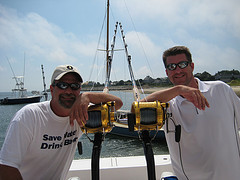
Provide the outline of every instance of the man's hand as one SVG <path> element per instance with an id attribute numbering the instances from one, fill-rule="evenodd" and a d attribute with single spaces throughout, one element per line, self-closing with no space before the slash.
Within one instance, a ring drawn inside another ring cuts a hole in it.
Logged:
<path id="1" fill-rule="evenodd" d="M 83 93 L 78 96 L 75 102 L 72 107 L 70 114 L 70 122 L 71 126 L 73 126 L 74 122 L 75 118 L 76 120 L 80 126 L 81 127 L 83 127 L 88 119 L 88 106 L 90 102 L 89 98 Z"/>
<path id="2" fill-rule="evenodd" d="M 183 85 L 179 86 L 179 95 L 180 95 L 185 98 L 189 101 L 193 103 L 197 108 L 201 110 L 205 110 L 206 105 L 209 109 L 210 106 L 207 100 L 199 90 L 199 89 L 194 88 L 186 86 L 181 86 Z"/>
<path id="3" fill-rule="evenodd" d="M 116 96 L 110 94 L 104 93 L 86 92 L 84 92 L 78 96 L 71 109 L 70 115 L 70 124 L 73 126 L 75 118 L 76 120 L 80 126 L 81 127 L 83 127 L 86 123 L 88 119 L 88 109 L 89 103 L 97 104 L 104 103 L 111 101 L 115 101 L 115 110 L 120 109 L 123 104 L 120 98 Z"/>

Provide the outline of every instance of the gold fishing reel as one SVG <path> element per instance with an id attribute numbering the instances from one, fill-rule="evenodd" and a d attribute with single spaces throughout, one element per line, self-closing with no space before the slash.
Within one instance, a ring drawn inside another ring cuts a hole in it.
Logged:
<path id="1" fill-rule="evenodd" d="M 88 119 L 86 124 L 81 129 L 85 134 L 92 133 L 102 132 L 104 133 L 112 131 L 113 123 L 115 120 L 115 114 L 114 116 L 115 110 L 115 103 L 113 100 L 112 102 L 108 102 L 104 104 L 92 105 L 91 104 L 88 108 Z"/>
<path id="2" fill-rule="evenodd" d="M 134 101 L 132 104 L 132 114 L 131 112 L 128 116 L 128 121 L 129 131 L 133 131 L 152 130 L 160 130 L 164 124 L 165 122 L 166 116 L 166 112 L 169 105 L 168 103 L 160 103 L 159 101 L 149 102 L 142 102 Z"/>

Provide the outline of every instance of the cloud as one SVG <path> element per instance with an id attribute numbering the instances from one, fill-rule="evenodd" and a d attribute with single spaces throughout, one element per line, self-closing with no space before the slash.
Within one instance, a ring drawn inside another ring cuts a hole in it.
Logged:
<path id="1" fill-rule="evenodd" d="M 129 49 L 130 49 L 136 54 L 140 54 L 140 56 L 145 56 L 145 54 L 151 58 L 156 59 L 154 58 L 159 58 L 159 51 L 161 51 L 161 48 L 156 45 L 147 35 L 146 33 L 140 32 L 130 31 L 126 34 L 126 38 L 129 45 Z"/>
<path id="2" fill-rule="evenodd" d="M 5 7 L 0 4 L 0 49 L 1 59 L 4 59 L 0 64 L 1 68 L 0 72 L 7 72 L 0 79 L 8 77 L 12 77 L 12 73 L 9 70 L 9 66 L 5 59 L 7 55 L 11 62 L 14 58 L 16 63 L 11 63 L 16 74 L 22 74 L 23 60 L 23 55 L 26 51 L 26 86 L 31 85 L 38 89 L 35 81 L 41 79 L 40 64 L 48 64 L 45 66 L 46 76 L 51 76 L 52 71 L 58 64 L 74 64 L 78 67 L 82 67 L 88 58 L 92 58 L 96 47 L 96 42 L 81 42 L 72 32 L 65 32 L 58 26 L 49 22 L 38 14 L 36 13 L 21 14 L 15 10 Z M 91 67 L 85 67 L 83 74 L 84 77 L 88 73 L 87 69 Z M 11 87 L 7 87 L 8 90 L 12 88 L 13 84 L 11 84 Z M 30 79 L 27 75 L 31 74 Z"/>
<path id="3" fill-rule="evenodd" d="M 124 27 L 129 53 L 132 57 L 132 64 L 137 78 L 144 78 L 145 74 L 156 78 L 165 76 L 162 60 L 162 54 L 165 49 L 175 45 L 185 45 L 189 47 L 196 61 L 195 72 L 199 72 L 208 71 L 213 74 L 225 68 L 233 69 L 234 68 L 238 69 L 239 60 L 240 16 L 240 1 L 236 0 L 225 1 L 223 0 L 198 0 L 194 1 L 188 0 L 125 0 L 123 1 L 111 1 L 111 7 L 114 11 L 116 18 L 122 22 Z M 24 51 L 27 55 L 27 69 L 29 74 L 41 74 L 41 72 L 36 72 L 40 63 L 46 64 L 46 76 L 51 76 L 52 71 L 58 64 L 68 63 L 75 64 L 81 71 L 85 80 L 89 74 L 93 64 L 100 66 L 106 57 L 101 57 L 99 62 L 92 63 L 97 47 L 104 47 L 105 42 L 98 46 L 97 42 L 98 28 L 95 35 L 83 29 L 77 34 L 64 31 L 64 26 L 60 27 L 52 22 L 52 23 L 38 14 L 33 12 L 23 14 L 18 11 L 0 5 L 0 53 L 3 59 L 7 56 L 17 61 L 18 67 L 22 66 L 19 61 L 23 56 Z M 128 70 L 126 70 L 126 76 L 122 76 L 123 68 L 127 67 L 125 57 L 116 57 L 119 53 L 115 51 L 114 56 L 113 69 L 116 71 L 111 74 L 111 78 L 116 73 L 124 78 L 116 78 L 116 80 L 129 78 Z M 6 71 L 8 64 L 0 61 L 0 72 Z M 97 28 L 87 21 L 85 29 L 95 29 Z M 131 19 L 134 23 L 134 28 L 130 27 Z M 119 64 L 123 60 L 125 64 Z M 98 71 L 92 69 L 93 73 Z M 126 10 L 125 3 L 127 4 L 127 12 Z M 96 19 L 93 14 L 92 19 Z M 104 51 L 99 53 L 103 55 Z M 68 30 L 71 29 L 68 25 Z M 121 53 L 125 56 L 124 52 Z"/>
<path id="4" fill-rule="evenodd" d="M 227 30 L 234 35 L 239 38 L 240 36 L 240 23 L 239 19 L 240 15 L 240 1 L 236 0 L 231 0 L 227 1 L 223 0 L 198 0 L 194 1 L 190 0 L 149 0 L 127 0 L 129 1 L 124 0 L 126 5 L 121 1 L 117 1 L 112 3 L 115 9 L 124 16 L 126 16 L 122 14 L 126 14 L 126 8 L 130 14 L 135 21 L 140 21 L 144 26 L 150 22 L 156 24 L 162 28 L 172 28 L 173 31 L 180 26 L 186 28 L 193 28 L 197 29 L 207 27 L 211 27 L 211 31 L 215 32 L 220 31 Z"/>
<path id="5" fill-rule="evenodd" d="M 202 41 L 198 39 L 192 39 L 190 43 L 189 41 L 189 46 L 191 47 L 192 57 L 193 57 L 193 61 L 195 64 L 195 68 L 194 72 L 197 73 L 201 73 L 205 71 L 206 71 L 213 75 L 219 71 L 223 70 L 227 70 L 238 69 L 239 71 L 239 62 L 240 52 L 235 49 L 231 47 L 223 48 L 215 44 L 210 43 Z"/>
<path id="6" fill-rule="evenodd" d="M 150 69 L 148 69 L 150 68 L 146 66 L 142 66 L 142 67 L 138 69 L 134 68 L 135 70 L 135 76 L 136 74 L 135 78 L 138 79 L 143 79 L 147 76 L 151 74 L 152 74 Z"/>
<path id="7" fill-rule="evenodd" d="M 4 67 L 0 66 L 0 72 L 4 71 Z"/>
<path id="8" fill-rule="evenodd" d="M 26 51 L 33 57 L 37 57 L 42 56 L 43 59 L 50 61 L 56 62 L 60 62 L 69 61 L 71 63 L 78 61 L 76 57 L 87 56 L 91 55 L 94 51 L 93 45 L 96 45 L 93 43 L 84 43 L 80 41 L 71 33 L 67 33 L 65 32 L 57 26 L 48 22 L 48 21 L 39 15 L 35 13 L 30 13 L 26 15 L 20 15 L 13 10 L 0 6 L 0 11 L 1 15 L 0 24 L 1 27 L 0 32 L 0 39 L 1 41 L 0 46 L 7 51 L 9 49 L 20 47 Z"/>

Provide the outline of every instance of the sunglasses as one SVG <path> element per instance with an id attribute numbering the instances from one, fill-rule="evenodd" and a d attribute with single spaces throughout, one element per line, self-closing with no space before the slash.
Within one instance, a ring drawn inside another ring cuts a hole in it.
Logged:
<path id="1" fill-rule="evenodd" d="M 177 64 L 173 63 L 167 65 L 166 68 L 171 71 L 175 70 L 177 67 L 177 66 L 182 69 L 186 68 L 190 62 L 188 61 L 182 61 L 178 63 Z"/>
<path id="2" fill-rule="evenodd" d="M 82 86 L 78 83 L 69 83 L 63 82 L 59 82 L 55 84 L 52 86 L 57 86 L 59 89 L 64 90 L 68 88 L 69 87 L 73 90 L 77 90 Z"/>

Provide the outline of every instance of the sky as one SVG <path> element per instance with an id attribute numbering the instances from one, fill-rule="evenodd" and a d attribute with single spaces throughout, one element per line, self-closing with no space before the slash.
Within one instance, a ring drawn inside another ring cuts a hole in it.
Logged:
<path id="1" fill-rule="evenodd" d="M 24 75 L 25 89 L 43 91 L 43 85 L 41 65 L 43 65 L 47 88 L 49 87 L 52 73 L 57 65 L 70 64 L 78 68 L 84 81 L 93 81 L 104 82 L 105 71 L 104 67 L 105 59 L 105 52 L 100 50 L 105 49 L 106 29 L 106 24 L 104 20 L 106 9 L 106 0 L 8 0 L 0 0 L 0 92 L 10 91 L 15 85 L 13 71 L 16 76 Z M 149 75 L 154 78 L 166 77 L 165 70 L 162 61 L 162 53 L 167 49 L 173 46 L 180 45 L 186 46 L 190 49 L 195 65 L 194 73 L 201 73 L 206 71 L 213 75 L 222 70 L 240 70 L 240 0 L 234 0 L 145 0 L 110 0 L 110 41 L 112 38 L 116 21 L 121 22 L 123 27 L 126 42 L 128 46 L 128 52 L 132 58 L 132 63 L 135 79 L 142 79 Z M 118 27 L 113 62 L 112 66 L 111 81 L 130 79 L 120 32 Z"/>

